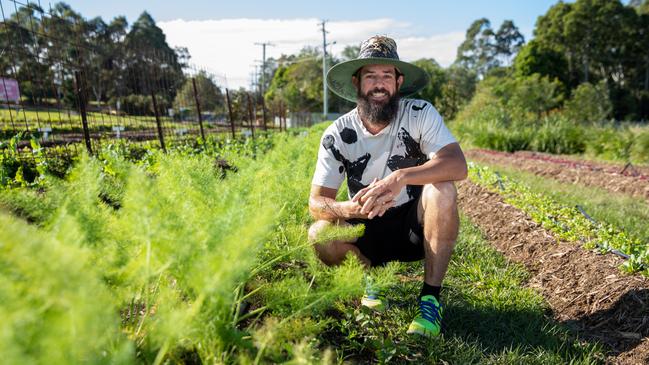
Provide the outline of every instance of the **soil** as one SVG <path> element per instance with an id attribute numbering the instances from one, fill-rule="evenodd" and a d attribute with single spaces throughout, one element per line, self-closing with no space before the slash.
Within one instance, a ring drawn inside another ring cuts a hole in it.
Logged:
<path id="1" fill-rule="evenodd" d="M 512 153 L 484 150 L 471 150 L 466 152 L 467 158 L 480 162 L 504 166 L 513 166 L 517 169 L 533 173 L 540 176 L 549 177 L 565 183 L 599 187 L 611 191 L 645 199 L 649 202 L 649 168 L 630 165 L 617 165 L 571 159 L 532 152 L 518 152 Z"/>
<path id="2" fill-rule="evenodd" d="M 604 255 L 583 248 L 576 244 L 559 240 L 533 221 L 524 213 L 503 201 L 501 196 L 467 181 L 458 184 L 460 208 L 480 229 L 493 246 L 511 260 L 525 265 L 531 274 L 527 285 L 542 293 L 551 308 L 553 317 L 571 329 L 579 338 L 591 342 L 600 342 L 607 350 L 607 362 L 614 364 L 649 364 L 649 279 L 639 275 L 624 274 L 618 267 L 623 262 L 622 258 L 609 254 Z"/>

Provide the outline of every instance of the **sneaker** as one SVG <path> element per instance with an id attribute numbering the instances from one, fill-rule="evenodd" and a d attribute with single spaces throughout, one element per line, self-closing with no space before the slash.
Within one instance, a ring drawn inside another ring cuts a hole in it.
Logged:
<path id="1" fill-rule="evenodd" d="M 366 277 L 365 292 L 361 300 L 361 305 L 374 310 L 379 311 L 384 311 L 387 307 L 387 300 L 383 291 L 375 285 L 373 283 L 370 277 Z"/>
<path id="2" fill-rule="evenodd" d="M 419 307 L 419 312 L 410 325 L 407 331 L 408 334 L 418 334 L 427 337 L 438 336 L 441 330 L 441 325 L 443 309 L 442 305 L 437 300 L 433 295 L 427 295 L 420 298 Z"/>

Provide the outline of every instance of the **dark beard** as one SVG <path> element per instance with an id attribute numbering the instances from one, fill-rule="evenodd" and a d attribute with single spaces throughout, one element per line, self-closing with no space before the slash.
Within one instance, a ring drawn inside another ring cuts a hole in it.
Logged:
<path id="1" fill-rule="evenodd" d="M 397 91 L 384 103 L 375 103 L 370 100 L 369 94 L 375 91 L 386 91 L 374 89 L 365 94 L 361 94 L 360 87 L 357 90 L 357 106 L 361 117 L 371 124 L 385 126 L 391 123 L 391 122 L 396 116 L 398 112 L 399 102 L 399 96 Z"/>

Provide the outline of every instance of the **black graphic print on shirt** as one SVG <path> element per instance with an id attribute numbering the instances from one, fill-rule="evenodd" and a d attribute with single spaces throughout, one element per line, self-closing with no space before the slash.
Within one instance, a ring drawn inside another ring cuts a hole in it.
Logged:
<path id="1" fill-rule="evenodd" d="M 399 169 L 417 166 L 421 165 L 429 160 L 426 155 L 422 153 L 419 143 L 418 143 L 402 126 L 397 135 L 398 139 L 402 142 L 405 147 L 405 155 L 391 155 L 387 163 L 391 171 L 395 171 Z M 422 188 L 421 186 L 407 185 L 406 190 L 410 200 L 419 196 Z"/>
<path id="2" fill-rule="evenodd" d="M 362 176 L 371 157 L 369 153 L 364 154 L 357 160 L 352 162 L 346 159 L 335 146 L 334 141 L 335 141 L 334 137 L 330 135 L 326 135 L 323 139 L 323 143 L 322 144 L 325 149 L 329 150 L 337 161 L 341 162 L 343 166 L 339 170 L 340 173 L 347 171 L 347 179 L 348 189 L 352 197 L 360 190 L 368 186 L 363 184 L 362 183 Z M 355 132 L 353 137 L 356 137 Z"/>
<path id="3" fill-rule="evenodd" d="M 352 144 L 356 142 L 357 140 L 357 133 L 352 129 L 348 128 L 344 128 L 341 132 L 340 134 L 343 141 L 344 142 L 348 144 Z"/>

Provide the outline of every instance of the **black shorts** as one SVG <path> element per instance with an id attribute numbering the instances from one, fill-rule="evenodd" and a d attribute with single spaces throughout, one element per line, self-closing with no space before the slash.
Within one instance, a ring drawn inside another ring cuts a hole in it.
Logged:
<path id="1" fill-rule="evenodd" d="M 352 225 L 365 224 L 364 235 L 353 244 L 358 247 L 362 254 L 371 261 L 371 266 L 380 266 L 390 261 L 417 261 L 424 258 L 424 241 L 423 228 L 419 223 L 417 217 L 417 206 L 419 199 L 414 199 L 398 207 L 389 209 L 382 217 L 376 217 L 372 219 L 351 219 L 346 221 Z"/>

